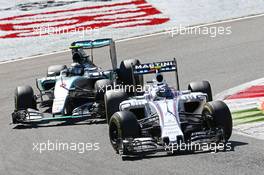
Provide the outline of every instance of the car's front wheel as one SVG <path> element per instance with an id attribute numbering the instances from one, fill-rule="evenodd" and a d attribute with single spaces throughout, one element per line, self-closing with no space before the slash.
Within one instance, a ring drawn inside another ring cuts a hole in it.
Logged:
<path id="1" fill-rule="evenodd" d="M 212 122 L 209 122 L 209 128 L 218 128 L 223 129 L 224 135 L 224 140 L 227 141 L 228 141 L 231 136 L 233 126 L 231 113 L 228 107 L 224 102 L 220 101 L 213 101 L 205 104 L 202 114 L 205 116 L 211 116 L 212 118 Z"/>
<path id="2" fill-rule="evenodd" d="M 24 110 L 28 109 L 29 108 L 33 109 L 37 109 L 36 102 L 35 97 L 34 99 L 34 94 L 33 90 L 31 86 L 18 86 L 15 90 L 15 97 L 14 95 L 15 101 L 15 111 Z"/>
<path id="3" fill-rule="evenodd" d="M 140 127 L 135 115 L 131 112 L 127 111 L 120 111 L 113 114 L 109 123 L 109 135 L 110 141 L 114 149 L 118 152 L 120 140 L 122 139 L 129 138 L 136 138 L 140 136 Z"/>

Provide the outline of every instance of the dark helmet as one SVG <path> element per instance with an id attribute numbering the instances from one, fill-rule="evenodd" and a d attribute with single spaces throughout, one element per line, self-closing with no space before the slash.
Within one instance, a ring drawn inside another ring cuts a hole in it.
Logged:
<path id="1" fill-rule="evenodd" d="M 156 93 L 158 97 L 171 98 L 173 98 L 173 93 L 170 87 L 168 87 L 168 86 L 166 83 L 158 87 L 158 91 Z"/>
<path id="2" fill-rule="evenodd" d="M 74 54 L 73 52 L 72 58 L 74 63 L 77 63 L 82 64 L 82 56 L 79 52 L 75 52 Z"/>

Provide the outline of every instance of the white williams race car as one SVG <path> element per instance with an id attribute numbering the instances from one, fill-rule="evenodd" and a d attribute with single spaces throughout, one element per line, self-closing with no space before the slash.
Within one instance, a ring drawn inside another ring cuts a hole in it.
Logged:
<path id="1" fill-rule="evenodd" d="M 151 83 L 150 87 L 143 94 L 128 97 L 126 93 L 121 90 L 112 90 L 106 92 L 105 97 L 106 114 L 109 119 L 109 134 L 111 143 L 116 152 L 124 156 L 148 154 L 149 153 L 155 153 L 159 151 L 172 151 L 176 145 L 179 146 L 183 143 L 190 145 L 208 143 L 226 143 L 230 137 L 232 132 L 232 120 L 230 111 L 226 104 L 221 101 L 212 101 L 212 94 L 210 84 L 206 81 L 189 83 L 188 90 L 180 91 L 179 88 L 176 61 L 175 58 L 173 61 L 159 62 L 134 66 L 133 71 L 135 75 L 139 75 L 152 73 L 156 73 L 156 78 Z M 176 75 L 177 88 L 171 87 L 165 81 L 162 73 L 175 71 Z"/>

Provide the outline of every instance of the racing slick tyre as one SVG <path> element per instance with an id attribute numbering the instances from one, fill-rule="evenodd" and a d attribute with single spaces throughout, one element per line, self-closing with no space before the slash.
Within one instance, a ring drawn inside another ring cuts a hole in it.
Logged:
<path id="1" fill-rule="evenodd" d="M 124 60 L 120 63 L 119 76 L 120 80 L 126 85 L 133 85 L 133 81 L 135 81 L 135 85 L 138 85 L 143 86 L 144 80 L 143 82 L 143 77 L 142 75 L 138 75 L 136 76 L 132 75 L 132 65 L 139 65 L 140 63 L 141 62 L 137 59 L 127 59 L 129 60 Z"/>
<path id="2" fill-rule="evenodd" d="M 136 138 L 140 136 L 140 127 L 135 115 L 132 112 L 128 111 L 120 111 L 115 113 L 114 113 L 110 120 L 109 125 L 109 135 L 110 141 L 113 147 L 117 152 L 118 153 L 121 140 L 127 138 Z"/>
<path id="3" fill-rule="evenodd" d="M 49 66 L 47 72 L 47 77 L 55 76 L 59 76 L 61 71 L 67 68 L 67 66 L 65 65 L 51 65 L 53 66 Z"/>
<path id="4" fill-rule="evenodd" d="M 213 97 L 212 99 L 212 92 L 210 84 L 208 81 L 203 81 L 199 82 L 191 82 L 188 86 L 188 90 L 190 90 L 192 92 L 199 92 L 206 93 L 208 97 L 207 102 L 212 101 Z"/>
<path id="5" fill-rule="evenodd" d="M 115 112 L 119 111 L 119 107 L 120 103 L 128 98 L 128 97 L 125 91 L 121 90 L 111 90 L 106 92 L 104 97 L 105 105 L 105 110 L 107 123 L 108 123 L 109 125 L 110 119 Z"/>
<path id="6" fill-rule="evenodd" d="M 96 100 L 103 101 L 104 99 L 104 95 L 106 92 L 107 91 L 112 89 L 112 81 L 108 79 L 99 79 L 101 80 L 97 80 L 95 83 L 94 88 L 96 92 Z"/>
<path id="7" fill-rule="evenodd" d="M 18 86 L 15 90 L 15 111 L 24 110 L 29 109 L 27 108 L 37 109 L 36 105 L 36 101 L 35 99 L 33 90 L 31 86 Z"/>
<path id="8" fill-rule="evenodd" d="M 220 101 L 213 101 L 205 104 L 203 111 L 203 115 L 207 115 L 212 116 L 212 119 L 213 121 L 211 125 L 212 125 L 211 127 L 224 129 L 223 130 L 224 132 L 224 140 L 227 141 L 231 137 L 233 124 L 232 122 L 232 118 L 231 113 L 228 107 L 224 102 Z"/>

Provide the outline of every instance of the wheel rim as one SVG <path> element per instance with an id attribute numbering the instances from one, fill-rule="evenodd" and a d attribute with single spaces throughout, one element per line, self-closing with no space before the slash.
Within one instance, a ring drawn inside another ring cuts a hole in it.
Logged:
<path id="1" fill-rule="evenodd" d="M 208 110 L 204 110 L 203 112 L 204 120 L 203 118 L 204 122 L 204 128 L 209 129 L 215 128 L 214 127 L 212 122 L 208 116 L 211 116 L 211 114 Z"/>
<path id="2" fill-rule="evenodd" d="M 224 129 L 222 126 L 218 126 L 215 124 L 213 119 L 209 117 L 206 116 L 212 116 L 211 112 L 209 110 L 205 110 L 203 111 L 204 119 L 205 124 L 204 122 L 204 128 L 207 129 L 215 129 L 219 128 L 217 129 L 221 129 L 225 130 Z M 224 140 L 226 136 L 225 137 L 224 131 L 222 137 L 224 138 L 219 138 L 219 141 Z"/>
<path id="3" fill-rule="evenodd" d="M 116 125 L 115 124 L 111 124 L 110 127 L 110 140 L 113 145 L 116 145 L 119 137 L 118 134 L 119 136 L 118 132 L 118 129 Z"/>

